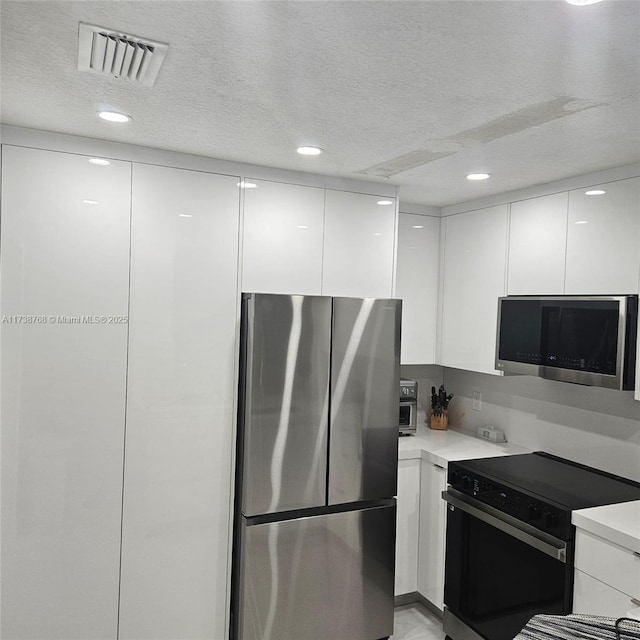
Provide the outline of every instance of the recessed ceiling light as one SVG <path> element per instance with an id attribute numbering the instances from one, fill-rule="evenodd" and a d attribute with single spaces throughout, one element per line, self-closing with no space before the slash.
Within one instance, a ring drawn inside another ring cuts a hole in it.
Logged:
<path id="1" fill-rule="evenodd" d="M 582 6 L 589 5 L 601 2 L 603 0 L 564 0 L 569 4 L 573 5 Z"/>
<path id="2" fill-rule="evenodd" d="M 85 199 L 81 201 L 84 204 L 93 205 L 97 205 L 98 203 L 97 201 L 88 199 Z"/>
<path id="3" fill-rule="evenodd" d="M 383 206 L 391 205 L 393 204 L 393 200 L 390 200 L 385 199 L 377 201 L 377 204 Z"/>
<path id="4" fill-rule="evenodd" d="M 307 225 L 297 225 L 297 228 L 300 229 L 307 229 L 310 227 Z"/>
<path id="5" fill-rule="evenodd" d="M 585 220 L 579 220 L 581 221 L 576 221 L 575 224 L 586 224 L 589 222 Z"/>
<path id="6" fill-rule="evenodd" d="M 313 156 L 321 154 L 323 151 L 321 148 L 312 146 L 299 146 L 296 151 L 300 154 L 303 155 Z"/>
<path id="7" fill-rule="evenodd" d="M 420 229 L 424 228 L 424 225 L 413 225 L 412 228 L 416 229 Z"/>
<path id="8" fill-rule="evenodd" d="M 192 218 L 192 214 L 187 214 L 181 213 L 180 215 L 179 213 L 179 217 L 188 218 Z"/>
<path id="9" fill-rule="evenodd" d="M 247 189 L 256 188 L 257 188 L 257 184 L 243 180 L 237 183 L 238 187 Z"/>
<path id="10" fill-rule="evenodd" d="M 374 232 L 373 235 L 376 236 L 380 236 L 383 234 L 380 232 Z"/>
<path id="11" fill-rule="evenodd" d="M 469 180 L 473 180 L 475 181 L 488 179 L 491 175 L 487 173 L 469 173 L 471 174 L 467 174 L 466 178 Z"/>
<path id="12" fill-rule="evenodd" d="M 89 163 L 96 165 L 102 166 L 106 166 L 110 165 L 110 161 L 102 158 L 91 158 L 90 160 L 89 158 Z"/>
<path id="13" fill-rule="evenodd" d="M 117 123 L 125 123 L 130 121 L 133 119 L 129 116 L 121 113 L 109 111 L 100 111 L 98 113 L 99 117 L 107 121 Z"/>
<path id="14" fill-rule="evenodd" d="M 605 190 L 601 190 L 595 189 L 597 190 L 591 190 L 585 191 L 585 195 L 593 196 L 594 195 L 602 195 L 606 193 L 606 191 Z"/>

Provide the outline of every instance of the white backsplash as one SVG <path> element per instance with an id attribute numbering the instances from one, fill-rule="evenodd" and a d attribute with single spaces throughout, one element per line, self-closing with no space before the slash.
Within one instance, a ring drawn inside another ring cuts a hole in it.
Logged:
<path id="1" fill-rule="evenodd" d="M 435 366 L 414 366 L 401 367 L 402 376 L 418 380 L 419 388 L 419 406 L 418 421 L 424 422 L 432 384 L 437 387 L 444 382 L 448 392 L 455 395 L 449 407 L 449 427 L 474 434 L 479 426 L 493 425 L 505 433 L 509 442 L 534 450 L 542 450 L 625 477 L 640 481 L 640 403 L 633 400 L 633 392 L 623 392 L 545 380 L 527 376 L 502 377 Z M 482 397 L 480 412 L 473 410 L 473 392 L 479 392 Z"/>

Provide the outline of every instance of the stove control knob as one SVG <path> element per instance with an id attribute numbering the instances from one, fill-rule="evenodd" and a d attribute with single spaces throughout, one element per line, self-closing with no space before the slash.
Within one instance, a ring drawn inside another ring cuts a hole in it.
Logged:
<path id="1" fill-rule="evenodd" d="M 451 483 L 451 484 L 455 486 L 456 485 L 460 482 L 461 476 L 459 471 L 457 470 L 453 470 L 450 477 Z"/>
<path id="2" fill-rule="evenodd" d="M 528 508 L 528 515 L 530 520 L 536 520 L 540 518 L 541 514 L 540 510 L 537 505 L 533 504 L 530 504 Z"/>
<path id="3" fill-rule="evenodd" d="M 463 476 L 462 481 L 462 487 L 467 490 L 471 490 L 472 483 L 471 478 L 468 476 Z"/>
<path id="4" fill-rule="evenodd" d="M 551 512 L 546 512 L 548 513 L 545 513 L 544 523 L 546 528 L 554 528 L 557 524 L 557 515 Z"/>

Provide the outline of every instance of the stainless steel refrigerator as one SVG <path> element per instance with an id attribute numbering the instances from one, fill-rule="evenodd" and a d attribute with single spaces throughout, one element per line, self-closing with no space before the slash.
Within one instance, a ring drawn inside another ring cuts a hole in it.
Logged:
<path id="1" fill-rule="evenodd" d="M 243 293 L 232 596 L 232 640 L 376 640 L 393 634 L 398 421 L 398 399 L 401 301 L 389 299 L 360 299 Z"/>

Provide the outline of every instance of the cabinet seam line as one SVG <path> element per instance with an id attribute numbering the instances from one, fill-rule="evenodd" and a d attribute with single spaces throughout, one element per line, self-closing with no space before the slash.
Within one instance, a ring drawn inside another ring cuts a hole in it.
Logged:
<path id="1" fill-rule="evenodd" d="M 125 478 L 126 442 L 128 402 L 129 353 L 130 355 L 130 334 L 131 320 L 130 313 L 131 309 L 132 275 L 133 210 L 133 161 L 130 164 L 130 191 L 129 214 L 129 262 L 127 312 L 127 339 L 125 379 L 124 418 L 123 442 L 122 477 L 121 500 L 120 545 L 118 576 L 118 593 L 117 610 L 116 639 L 119 640 L 120 636 L 120 624 L 122 580 L 123 536 L 124 510 Z"/>

